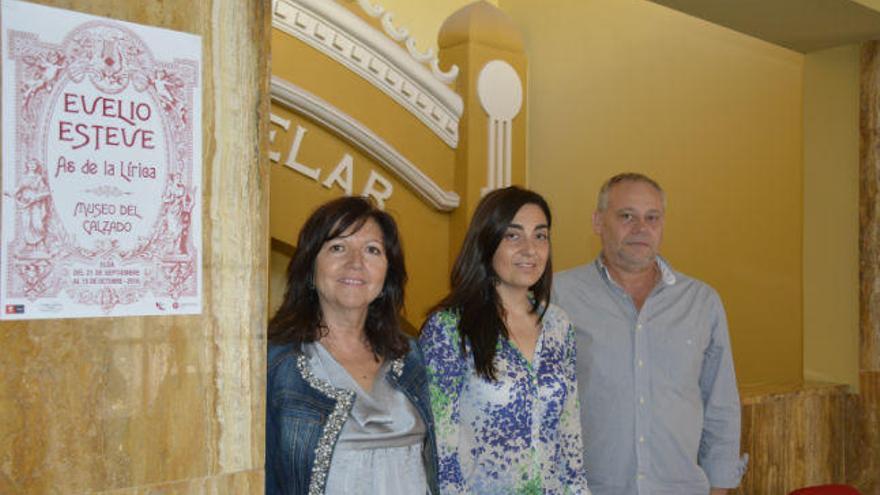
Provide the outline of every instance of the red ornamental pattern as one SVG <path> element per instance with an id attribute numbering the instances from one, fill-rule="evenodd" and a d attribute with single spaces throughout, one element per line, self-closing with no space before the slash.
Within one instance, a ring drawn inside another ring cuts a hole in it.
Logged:
<path id="1" fill-rule="evenodd" d="M 163 301 L 198 295 L 200 239 L 193 239 L 193 225 L 199 196 L 193 170 L 193 123 L 194 89 L 198 83 L 199 66 L 196 60 L 157 61 L 145 43 L 130 29 L 109 21 L 88 21 L 75 29 L 58 45 L 41 42 L 36 34 L 11 30 L 8 57 L 15 62 L 16 120 L 15 187 L 3 189 L 15 208 L 14 235 L 4 248 L 8 250 L 4 296 L 32 301 L 64 295 L 76 304 L 99 307 L 105 314 L 117 307 L 154 298 L 158 309 L 165 310 Z M 88 153 L 96 159 L 70 160 Z M 70 154 L 57 156 L 56 149 L 68 149 Z M 101 160 L 102 153 L 111 153 L 114 158 Z"/>

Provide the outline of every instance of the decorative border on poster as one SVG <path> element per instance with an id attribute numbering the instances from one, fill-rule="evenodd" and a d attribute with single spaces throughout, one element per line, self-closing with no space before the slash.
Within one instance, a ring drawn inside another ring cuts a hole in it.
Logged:
<path id="1" fill-rule="evenodd" d="M 4 163 L 4 209 L 4 223 L 14 215 L 14 227 L 4 227 L 3 318 L 30 318 L 148 314 L 184 314 L 201 311 L 201 163 L 195 163 L 199 114 L 195 113 L 201 61 L 192 59 L 156 60 L 145 40 L 122 23 L 86 16 L 91 19 L 76 26 L 59 44 L 44 42 L 37 33 L 7 29 L 5 63 L 14 63 L 15 81 L 4 81 L 4 85 L 15 84 L 15 127 L 4 132 L 15 132 L 14 164 Z M 62 141 L 73 156 L 94 153 L 94 160 L 71 160 L 49 154 Z M 129 160 L 101 160 L 100 156 L 110 147 L 127 147 Z M 148 200 L 156 215 L 144 219 L 137 213 Z M 110 117 L 120 120 L 119 128 L 104 125 Z M 131 238 L 134 223 L 145 234 Z M 21 315 L 25 303 L 38 310 Z M 144 101 L 125 100 L 133 93 Z M 160 160 L 147 160 L 150 151 Z M 17 8 L 24 2 L 7 2 Z M 59 114 L 73 122 L 58 120 Z"/>

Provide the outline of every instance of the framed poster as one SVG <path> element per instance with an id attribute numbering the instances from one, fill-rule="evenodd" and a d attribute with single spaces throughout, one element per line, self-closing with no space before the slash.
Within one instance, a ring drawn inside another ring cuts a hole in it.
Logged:
<path id="1" fill-rule="evenodd" d="M 56 318 L 200 313 L 202 287 L 201 198 L 201 37 L 13 0 L 2 0 L 2 218 L 0 245 L 0 319 Z"/>

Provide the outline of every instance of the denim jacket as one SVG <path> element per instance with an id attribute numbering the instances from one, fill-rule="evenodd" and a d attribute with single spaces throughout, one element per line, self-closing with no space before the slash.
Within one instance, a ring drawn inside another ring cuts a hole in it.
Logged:
<path id="1" fill-rule="evenodd" d="M 312 375 L 306 356 L 295 350 L 293 344 L 281 345 L 270 344 L 268 350 L 265 487 L 265 495 L 316 495 L 323 494 L 330 463 L 337 440 L 354 402 L 354 392 L 336 388 Z M 404 357 L 393 361 L 386 377 L 393 387 L 403 392 L 417 410 L 426 427 L 426 436 L 423 448 L 423 457 L 429 490 L 434 495 L 438 495 L 436 442 L 423 358 L 413 340 L 410 352 Z"/>

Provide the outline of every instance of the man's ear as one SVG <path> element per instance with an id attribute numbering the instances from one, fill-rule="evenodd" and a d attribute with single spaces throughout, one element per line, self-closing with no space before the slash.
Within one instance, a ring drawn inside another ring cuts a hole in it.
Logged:
<path id="1" fill-rule="evenodd" d="M 593 232 L 598 235 L 601 235 L 602 229 L 602 223 L 601 212 L 597 210 L 592 213 L 592 222 Z"/>

